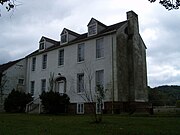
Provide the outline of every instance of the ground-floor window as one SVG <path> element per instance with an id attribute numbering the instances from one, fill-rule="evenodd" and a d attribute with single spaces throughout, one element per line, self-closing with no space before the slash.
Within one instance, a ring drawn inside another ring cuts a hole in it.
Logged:
<path id="1" fill-rule="evenodd" d="M 77 114 L 84 114 L 84 103 L 77 103 Z"/>
<path id="2" fill-rule="evenodd" d="M 101 114 L 103 109 L 104 109 L 104 102 L 100 103 L 96 103 L 96 112 L 97 114 Z"/>

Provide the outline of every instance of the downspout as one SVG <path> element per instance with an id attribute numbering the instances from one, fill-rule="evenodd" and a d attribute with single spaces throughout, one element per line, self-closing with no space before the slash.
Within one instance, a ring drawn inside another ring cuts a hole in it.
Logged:
<path id="1" fill-rule="evenodd" d="M 113 38 L 113 34 L 112 36 L 112 40 L 111 38 L 112 42 L 111 41 L 112 45 L 112 114 L 114 114 L 114 54 L 113 43 L 114 45 Z"/>

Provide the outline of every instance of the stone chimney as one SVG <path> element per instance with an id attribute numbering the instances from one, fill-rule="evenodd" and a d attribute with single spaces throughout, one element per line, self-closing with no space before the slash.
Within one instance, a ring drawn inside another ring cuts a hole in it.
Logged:
<path id="1" fill-rule="evenodd" d="M 127 14 L 128 26 L 128 34 L 131 35 L 138 34 L 139 33 L 139 29 L 138 16 L 134 11 L 129 11 L 125 14 Z"/>

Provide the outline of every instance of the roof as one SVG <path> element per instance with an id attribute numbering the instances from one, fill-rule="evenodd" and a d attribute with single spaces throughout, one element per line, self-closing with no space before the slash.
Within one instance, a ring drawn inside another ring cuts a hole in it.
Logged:
<path id="1" fill-rule="evenodd" d="M 76 37 L 80 35 L 80 34 L 77 33 L 66 28 L 64 28 L 61 34 L 61 36 L 64 30 L 65 30 L 70 34 L 76 36 Z"/>
<path id="2" fill-rule="evenodd" d="M 11 61 L 7 63 L 0 65 L 0 73 L 2 73 L 9 68 L 14 65 L 21 60 L 23 59 L 18 59 L 20 60 L 12 61 Z"/>
<path id="3" fill-rule="evenodd" d="M 57 44 L 59 42 L 57 41 L 56 41 L 47 37 L 43 36 L 42 36 L 39 42 L 40 42 L 44 39 L 46 39 L 44 40 L 53 44 Z"/>
<path id="4" fill-rule="evenodd" d="M 91 18 L 91 19 L 88 24 L 87 26 L 89 26 L 91 22 L 92 20 L 93 22 L 93 20 L 97 22 L 97 24 L 103 26 L 104 27 L 108 27 L 106 25 L 99 21 L 94 18 Z"/>
<path id="5" fill-rule="evenodd" d="M 53 50 L 58 48 L 67 46 L 72 45 L 72 44 L 81 42 L 95 38 L 105 35 L 111 34 L 111 33 L 115 32 L 125 24 L 127 23 L 127 21 L 123 21 L 123 22 L 118 23 L 108 26 L 106 26 L 104 30 L 103 30 L 97 34 L 93 36 L 90 36 L 89 38 L 88 33 L 80 34 L 77 35 L 77 39 L 76 37 L 75 39 L 71 41 L 66 44 L 62 45 L 60 45 L 60 42 L 57 42 L 52 46 L 43 51 L 39 52 L 38 50 L 35 51 L 26 57 L 28 57 L 33 56 L 39 54 Z M 73 32 L 74 34 L 74 32 L 69 30 L 65 28 L 63 28 L 69 32 Z M 98 22 L 100 23 L 99 20 Z M 102 25 L 104 25 L 103 23 Z"/>

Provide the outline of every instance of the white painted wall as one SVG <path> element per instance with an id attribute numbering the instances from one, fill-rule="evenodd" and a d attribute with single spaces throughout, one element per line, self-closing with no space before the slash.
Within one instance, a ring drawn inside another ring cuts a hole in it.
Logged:
<path id="1" fill-rule="evenodd" d="M 106 100 L 111 100 L 112 82 L 112 36 L 113 36 L 115 41 L 115 34 L 113 35 L 109 35 L 103 37 L 104 39 L 104 58 L 98 59 L 96 59 L 96 39 L 93 39 L 86 41 L 80 43 L 85 43 L 85 61 L 80 63 L 77 62 L 77 56 L 78 44 L 75 44 L 67 46 L 61 46 L 59 49 L 53 50 L 49 52 L 43 53 L 36 56 L 36 67 L 35 71 L 31 71 L 32 57 L 28 57 L 27 78 L 27 89 L 29 93 L 30 91 L 30 83 L 31 81 L 35 81 L 35 91 L 34 95 L 36 99 L 41 93 L 41 79 L 46 79 L 47 85 L 46 90 L 48 90 L 48 86 L 49 84 L 48 80 L 50 76 L 50 72 L 54 73 L 56 79 L 57 76 L 58 78 L 58 74 L 59 72 L 62 76 L 66 77 L 67 83 L 67 92 L 65 92 L 69 95 L 71 103 L 82 102 L 84 102 L 80 95 L 77 94 L 77 74 L 79 73 L 83 73 L 84 71 L 85 77 L 85 87 L 88 87 L 88 80 L 86 76 L 87 74 L 85 71 L 86 69 L 91 70 L 93 74 L 92 85 L 92 89 L 95 89 L 95 72 L 98 70 L 104 70 L 104 79 L 105 89 L 108 89 L 106 96 Z M 64 65 L 62 66 L 58 66 L 58 54 L 60 49 L 64 49 Z M 43 70 L 42 67 L 42 56 L 47 53 L 47 69 Z"/>

